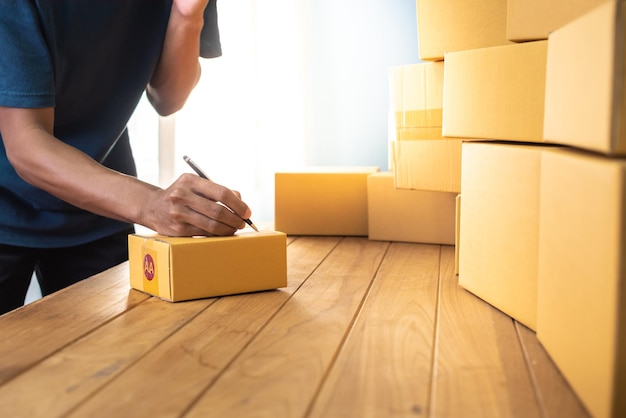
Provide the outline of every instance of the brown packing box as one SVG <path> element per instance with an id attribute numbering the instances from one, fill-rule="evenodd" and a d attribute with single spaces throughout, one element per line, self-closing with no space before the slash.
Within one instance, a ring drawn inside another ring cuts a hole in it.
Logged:
<path id="1" fill-rule="evenodd" d="M 574 19 L 606 1 L 607 0 L 507 0 L 507 36 L 508 40 L 517 42 L 548 39 L 549 33 L 568 23 Z"/>
<path id="2" fill-rule="evenodd" d="M 416 0 L 417 14 L 418 50 L 420 59 L 432 61 L 443 60 L 445 52 L 473 49 L 506 44 L 510 42 L 506 39 L 507 0 Z"/>
<path id="3" fill-rule="evenodd" d="M 461 194 L 458 194 L 456 198 L 456 204 L 455 235 L 455 264 L 454 271 L 455 275 L 459 275 L 459 265 L 460 231 L 460 212 L 461 208 L 460 206 L 461 198 Z"/>
<path id="4" fill-rule="evenodd" d="M 444 66 L 443 62 L 432 62 L 394 67 L 390 69 L 390 108 L 393 116 L 390 122 L 394 125 L 392 140 L 441 139 L 443 96 L 443 84 Z"/>
<path id="5" fill-rule="evenodd" d="M 462 141 L 458 139 L 439 139 L 433 140 L 396 141 L 390 143 L 390 153 L 393 161 L 394 183 L 396 188 L 403 189 L 422 190 L 444 192 L 461 192 L 461 147 Z"/>
<path id="6" fill-rule="evenodd" d="M 536 328 L 538 243 L 539 225 L 539 196 L 541 153 L 550 146 L 533 144 L 527 145 L 493 142 L 489 143 L 465 142 L 463 146 L 463 160 L 459 248 L 459 284 L 490 304 L 532 329 Z"/>
<path id="7" fill-rule="evenodd" d="M 331 235 L 368 236 L 367 201 L 367 176 L 380 170 L 376 167 L 313 167 L 297 171 L 275 173 L 275 228 L 290 235 Z"/>
<path id="8" fill-rule="evenodd" d="M 284 233 L 271 231 L 239 233 L 233 236 L 223 237 L 177 237 L 129 235 L 129 250 L 130 284 L 133 288 L 172 302 L 287 287 L 286 237 Z"/>
<path id="9" fill-rule="evenodd" d="M 528 142 L 543 142 L 543 134 L 547 40 L 520 44 L 471 50 L 446 54 L 444 84 L 443 136 L 450 137 L 521 141 Z"/>
<path id="10" fill-rule="evenodd" d="M 383 172 L 369 175 L 368 180 L 368 237 L 372 240 L 395 241 L 454 245 L 455 229 L 455 193 L 438 192 L 395 189 L 393 173 L 389 172 Z"/>
<path id="11" fill-rule="evenodd" d="M 624 45 L 626 35 L 625 22 L 625 3 L 621 1 L 609 1 L 552 33 L 549 38 L 546 89 L 546 102 L 544 136 L 547 140 L 612 155 L 626 155 L 626 131 L 625 127 L 626 115 L 626 93 L 624 80 L 626 76 L 626 61 Z"/>
<path id="12" fill-rule="evenodd" d="M 537 337 L 571 386 L 594 417 L 626 417 L 626 164 L 626 159 L 609 158 L 572 149 L 563 149 L 544 153 L 542 161 L 538 279 Z"/>

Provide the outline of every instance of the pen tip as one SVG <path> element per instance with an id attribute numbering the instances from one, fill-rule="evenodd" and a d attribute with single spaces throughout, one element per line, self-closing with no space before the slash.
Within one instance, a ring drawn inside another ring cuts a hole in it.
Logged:
<path id="1" fill-rule="evenodd" d="M 250 219 L 243 219 L 246 224 L 247 224 L 256 231 L 259 232 L 259 230 L 258 229 Z"/>

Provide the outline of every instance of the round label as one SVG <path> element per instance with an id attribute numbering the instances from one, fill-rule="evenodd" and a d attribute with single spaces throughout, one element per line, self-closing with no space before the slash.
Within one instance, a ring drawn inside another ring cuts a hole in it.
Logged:
<path id="1" fill-rule="evenodd" d="M 150 281 L 154 278 L 155 274 L 155 264 L 153 259 L 151 255 L 147 253 L 144 257 L 144 277 L 149 281 Z"/>

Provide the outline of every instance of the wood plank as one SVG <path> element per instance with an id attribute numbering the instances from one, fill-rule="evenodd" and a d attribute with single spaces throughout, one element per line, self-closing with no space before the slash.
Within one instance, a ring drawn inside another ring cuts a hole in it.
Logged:
<path id="1" fill-rule="evenodd" d="M 431 417 L 521 417 L 528 418 L 541 416 L 522 350 L 512 319 L 460 287 L 454 274 L 454 250 L 445 246 L 442 250 L 442 275 L 440 281 L 439 305 L 431 406 Z"/>
<path id="2" fill-rule="evenodd" d="M 586 410 L 569 385 L 538 340 L 535 332 L 521 324 L 515 323 L 520 338 L 535 387 L 544 418 L 559 418 L 563 417 L 574 418 L 587 418 L 591 416 Z"/>
<path id="3" fill-rule="evenodd" d="M 413 417 L 425 414 L 429 398 L 434 330 L 439 272 L 440 246 L 393 243 L 384 259 L 359 317 L 328 377 L 312 410 L 310 417 L 373 417 Z"/>
<path id="4" fill-rule="evenodd" d="M 260 417 L 265 416 L 274 418 L 303 416 L 310 402 L 328 369 L 358 310 L 385 253 L 389 243 L 369 241 L 365 238 L 345 238 L 268 324 L 189 412 L 188 417 Z"/>
<path id="5" fill-rule="evenodd" d="M 0 317 L 0 386 L 14 377 L 51 354 L 90 332 L 95 328 L 123 313 L 149 298 L 147 295 L 130 289 L 128 274 L 128 263 L 125 262 L 91 278 L 82 281 L 71 287 L 71 291 L 65 289 L 43 298 Z"/>
<path id="6" fill-rule="evenodd" d="M 280 290 L 221 298 L 178 332 L 135 364 L 109 385 L 73 412 L 72 417 L 90 417 L 132 416 L 139 410 L 142 416 L 157 417 L 178 417 L 220 374 L 310 275 L 341 239 L 334 237 L 322 238 L 299 238 L 288 245 L 288 287 Z"/>
<path id="7" fill-rule="evenodd" d="M 9 417 L 52 417 L 63 416 L 138 359 L 215 301 L 209 299 L 180 303 L 172 303 L 153 298 L 108 323 L 13 379 L 0 388 L 0 403 L 3 415 Z M 148 380 L 142 384 L 149 384 Z"/>

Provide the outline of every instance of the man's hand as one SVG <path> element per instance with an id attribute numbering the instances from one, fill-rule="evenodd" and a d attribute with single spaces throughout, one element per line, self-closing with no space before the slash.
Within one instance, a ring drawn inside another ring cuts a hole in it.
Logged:
<path id="1" fill-rule="evenodd" d="M 239 193 L 220 185 L 192 174 L 182 174 L 171 186 L 164 190 L 158 190 L 153 195 L 153 199 L 148 202 L 141 217 L 146 219 L 146 224 L 160 234 L 172 236 L 211 235 L 231 235 L 238 230 L 246 226 L 242 218 L 249 218 L 251 214 L 250 209 L 240 198 Z"/>
<path id="2" fill-rule="evenodd" d="M 240 198 L 238 193 L 192 174 L 184 174 L 171 186 L 165 190 L 102 166 L 87 155 L 53 136 L 54 108 L 34 109 L 24 109 L 0 107 L 0 131 L 9 160 L 16 171 L 25 181 L 73 205 L 100 215 L 127 222 L 140 224 L 163 234 L 180 236 L 203 235 L 229 235 L 246 225 L 242 218 L 250 218 L 250 209 Z"/>

